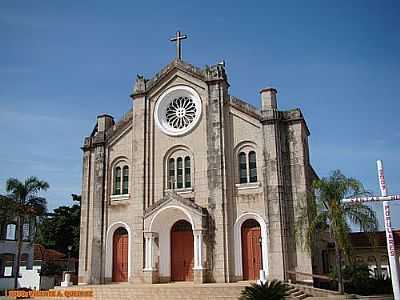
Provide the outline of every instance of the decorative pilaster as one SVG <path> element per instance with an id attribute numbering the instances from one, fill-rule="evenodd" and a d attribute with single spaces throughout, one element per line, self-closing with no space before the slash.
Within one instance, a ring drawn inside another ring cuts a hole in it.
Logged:
<path id="1" fill-rule="evenodd" d="M 147 283 L 155 283 L 159 281 L 158 276 L 158 270 L 156 269 L 154 256 L 155 240 L 158 236 L 158 233 L 152 232 L 144 232 L 145 244 L 145 267 L 143 271 L 144 271 L 144 281 Z"/>
<path id="2" fill-rule="evenodd" d="M 205 281 L 205 271 L 203 265 L 203 230 L 199 229 L 201 230 L 193 230 L 194 240 L 194 265 L 193 269 L 194 279 L 194 283 L 204 283 Z"/>
<path id="3" fill-rule="evenodd" d="M 158 235 L 158 233 L 150 232 L 144 232 L 145 242 L 145 266 L 144 271 L 152 271 L 156 270 L 155 266 L 154 257 L 154 249 L 155 239 Z"/>
<path id="4" fill-rule="evenodd" d="M 194 239 L 194 270 L 199 269 L 203 269 L 202 260 L 202 255 L 203 239 L 203 235 L 202 230 L 195 230 L 193 231 Z"/>

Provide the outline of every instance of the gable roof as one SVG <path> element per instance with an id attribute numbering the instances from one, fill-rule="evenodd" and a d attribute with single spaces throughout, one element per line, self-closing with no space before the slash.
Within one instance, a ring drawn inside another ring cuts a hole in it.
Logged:
<path id="1" fill-rule="evenodd" d="M 43 245 L 39 244 L 34 244 L 34 260 L 37 261 L 51 261 L 63 259 L 67 256 L 65 254 L 55 250 L 51 249 L 46 249 Z"/>
<path id="2" fill-rule="evenodd" d="M 133 91 L 130 97 L 134 98 L 148 92 L 171 73 L 175 70 L 179 70 L 192 76 L 204 81 L 223 80 L 227 81 L 227 76 L 225 70 L 224 64 L 218 64 L 210 66 L 205 66 L 204 70 L 193 65 L 178 59 L 175 59 L 163 68 L 150 79 L 145 79 L 142 75 L 137 75 L 137 77 Z"/>
<path id="3" fill-rule="evenodd" d="M 373 247 L 368 237 L 368 234 L 364 232 L 352 232 L 354 233 L 350 233 L 350 239 L 351 243 L 354 248 L 369 248 Z M 378 231 L 380 232 L 375 232 L 376 246 L 377 247 L 386 247 L 386 235 L 385 231 Z M 400 230 L 392 230 L 393 235 L 395 244 L 396 247 L 400 247 Z"/>
<path id="4" fill-rule="evenodd" d="M 144 218 L 145 216 L 145 218 L 151 215 L 163 207 L 164 207 L 171 203 L 176 202 L 183 206 L 184 207 L 200 215 L 206 216 L 205 215 L 207 214 L 207 210 L 196 204 L 193 200 L 193 199 L 184 198 L 172 191 L 167 191 L 162 199 L 151 206 L 145 210 Z"/>

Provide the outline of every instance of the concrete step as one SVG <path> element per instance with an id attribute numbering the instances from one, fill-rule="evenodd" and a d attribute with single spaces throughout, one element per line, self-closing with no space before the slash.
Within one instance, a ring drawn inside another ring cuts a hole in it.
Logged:
<path id="1" fill-rule="evenodd" d="M 93 293 L 93 298 L 72 297 L 68 297 L 69 300 L 83 300 L 87 299 L 100 300 L 129 300 L 133 299 L 154 300 L 170 300 L 174 299 L 201 300 L 237 300 L 240 296 L 242 290 L 254 282 L 220 283 L 195 284 L 187 282 L 183 283 L 155 284 L 134 284 L 128 283 L 114 284 L 96 285 L 76 286 L 68 288 L 57 288 L 56 291 L 66 292 L 69 291 L 83 291 L 91 290 Z M 317 289 L 306 286 L 289 284 L 289 296 L 286 298 L 293 300 L 302 300 L 312 296 L 322 297 L 333 296 L 333 293 L 325 290 Z M 47 297 L 42 299 L 51 300 L 60 300 L 59 296 L 56 298 Z M 34 299 L 41 299 L 37 297 Z"/>
<path id="2" fill-rule="evenodd" d="M 125 300 L 137 299 L 150 300 L 170 300 L 174 299 L 203 300 L 237 300 L 239 297 L 241 292 L 245 287 L 250 285 L 250 283 L 217 284 L 205 284 L 197 285 L 190 283 L 155 284 L 151 285 L 139 284 L 111 284 L 103 285 L 83 286 L 68 288 L 67 291 L 76 290 L 92 290 L 94 297 L 91 299 L 102 300 L 118 299 Z M 76 299 L 82 300 L 85 298 L 76 298 L 70 297 L 69 300 Z M 52 298 L 45 298 L 48 300 L 52 300 Z"/>
<path id="3" fill-rule="evenodd" d="M 290 287 L 289 294 L 288 298 L 295 300 L 302 300 L 308 297 L 310 296 L 307 294 L 302 290 L 297 287 L 291 286 Z"/>

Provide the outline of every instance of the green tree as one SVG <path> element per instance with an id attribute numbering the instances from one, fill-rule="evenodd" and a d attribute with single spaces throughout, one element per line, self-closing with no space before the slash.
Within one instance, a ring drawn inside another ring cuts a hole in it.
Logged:
<path id="1" fill-rule="evenodd" d="M 317 237 L 321 232 L 328 232 L 330 239 L 335 243 L 336 265 L 336 270 L 338 285 L 338 289 L 340 293 L 344 292 L 342 269 L 342 256 L 351 262 L 351 245 L 349 239 L 349 233 L 351 232 L 350 223 L 358 225 L 361 230 L 370 234 L 371 240 L 373 240 L 373 232 L 377 231 L 378 222 L 374 211 L 369 207 L 361 203 L 345 203 L 341 200 L 351 197 L 359 197 L 369 194 L 364 188 L 360 181 L 353 178 L 348 178 L 337 169 L 328 177 L 313 181 L 313 192 L 305 197 L 307 206 L 299 207 L 300 215 L 297 221 L 296 228 L 300 242 L 304 245 L 307 250 L 311 251 Z"/>
<path id="2" fill-rule="evenodd" d="M 78 257 L 79 253 L 80 223 L 80 204 L 75 204 L 70 207 L 68 206 L 61 206 L 57 208 L 51 213 L 47 214 L 42 220 L 38 226 L 36 242 L 42 244 L 44 247 L 66 253 L 68 252 L 68 246 L 72 246 L 71 255 L 74 257 Z M 73 200 L 79 202 L 80 196 L 72 195 Z"/>
<path id="3" fill-rule="evenodd" d="M 249 287 L 245 287 L 242 291 L 239 300 L 262 300 L 266 299 L 271 300 L 282 300 L 288 295 L 289 287 L 285 284 L 278 280 L 273 280 L 268 282 L 257 284 L 253 284 Z"/>
<path id="4" fill-rule="evenodd" d="M 11 219 L 16 220 L 16 257 L 14 263 L 14 288 L 18 288 L 18 278 L 20 265 L 22 242 L 22 238 L 23 224 L 28 223 L 34 223 L 36 226 L 37 217 L 43 216 L 46 212 L 47 208 L 47 203 L 45 198 L 38 196 L 40 191 L 45 191 L 49 188 L 49 184 L 47 182 L 40 180 L 36 177 L 29 177 L 23 182 L 22 182 L 15 178 L 8 179 L 6 183 L 6 189 L 7 195 L 0 195 L 0 208 L 2 211 L 0 214 L 2 224 L 11 220 Z"/>

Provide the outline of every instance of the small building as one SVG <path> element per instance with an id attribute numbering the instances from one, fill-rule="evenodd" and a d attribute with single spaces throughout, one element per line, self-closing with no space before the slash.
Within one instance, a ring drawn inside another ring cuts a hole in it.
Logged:
<path id="1" fill-rule="evenodd" d="M 366 233 L 361 232 L 351 233 L 350 237 L 353 248 L 355 260 L 358 262 L 367 264 L 372 272 L 376 276 L 390 277 L 390 270 L 388 258 L 388 253 L 386 239 L 386 235 L 385 231 L 375 232 L 375 245 L 371 245 L 371 243 Z M 400 256 L 400 230 L 393 230 L 393 234 L 398 260 Z"/>
<path id="2" fill-rule="evenodd" d="M 61 279 L 61 272 L 66 270 L 68 267 L 68 260 L 65 254 L 52 249 L 47 249 L 42 245 L 29 243 L 22 249 L 28 249 L 34 254 L 30 256 L 23 251 L 22 253 L 18 281 L 18 287 L 23 287 L 33 289 L 49 289 L 60 283 Z M 0 276 L 0 290 L 9 289 L 14 288 L 14 265 L 15 255 L 10 253 L 3 253 L 1 256 L 2 276 Z M 51 265 L 54 269 L 59 270 L 56 274 L 46 275 L 42 276 L 41 272 L 44 265 Z M 71 257 L 70 261 L 71 265 L 70 270 L 75 272 L 75 266 L 76 259 Z"/>
<path id="3" fill-rule="evenodd" d="M 16 243 L 16 226 L 15 222 L 11 222 L 3 225 L 0 229 L 0 290 L 6 289 L 14 286 L 14 264 L 17 250 Z M 20 272 L 24 272 L 24 270 L 32 270 L 34 257 L 34 248 L 31 241 L 32 237 L 31 233 L 34 232 L 32 225 L 28 224 L 23 224 L 23 241 L 21 251 L 21 265 Z"/>
<path id="4" fill-rule="evenodd" d="M 367 264 L 372 274 L 376 277 L 382 276 L 385 278 L 390 277 L 390 268 L 389 264 L 385 231 L 380 231 L 375 233 L 375 244 L 372 244 L 368 235 L 364 232 L 354 232 L 350 234 L 350 239 L 353 250 L 353 257 L 355 262 Z M 327 274 L 332 271 L 335 265 L 335 253 L 334 244 L 327 242 L 325 248 L 321 251 L 322 263 L 322 273 Z M 399 260 L 400 254 L 400 229 L 392 230 L 395 243 L 396 252 Z"/>

